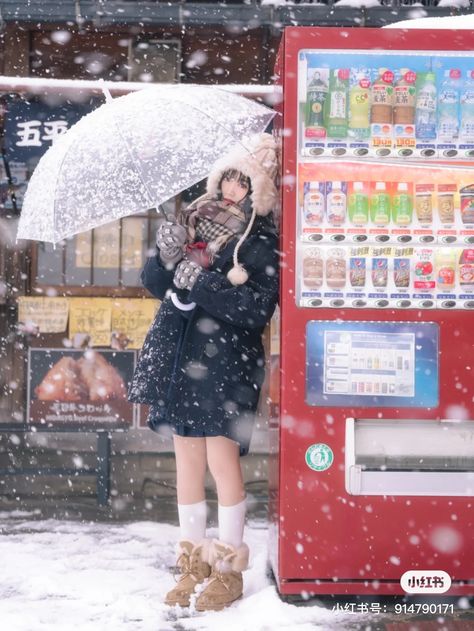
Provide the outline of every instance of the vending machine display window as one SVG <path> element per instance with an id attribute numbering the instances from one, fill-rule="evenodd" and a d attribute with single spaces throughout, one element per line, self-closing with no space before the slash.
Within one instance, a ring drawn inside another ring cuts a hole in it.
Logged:
<path id="1" fill-rule="evenodd" d="M 387 158 L 391 157 L 433 159 L 440 157 L 449 160 L 474 157 L 474 139 L 471 114 L 474 73 L 472 69 L 472 53 L 445 51 L 396 51 L 354 50 L 334 51 L 311 49 L 299 51 L 298 75 L 299 127 L 300 151 L 303 156 L 348 156 Z"/>
<path id="2" fill-rule="evenodd" d="M 407 407 L 420 407 L 429 408 L 438 406 L 438 325 L 434 323 L 308 321 L 306 329 L 306 401 L 308 405 L 321 406 Z"/>

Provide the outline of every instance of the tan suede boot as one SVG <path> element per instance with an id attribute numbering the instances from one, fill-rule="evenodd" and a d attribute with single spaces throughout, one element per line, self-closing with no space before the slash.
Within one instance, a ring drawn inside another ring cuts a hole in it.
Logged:
<path id="1" fill-rule="evenodd" d="M 249 549 L 245 543 L 237 549 L 233 546 L 217 540 L 212 540 L 210 556 L 212 568 L 210 578 L 195 590 L 198 594 L 195 604 L 196 611 L 220 610 L 228 606 L 242 596 L 243 588 L 242 571 L 248 568 Z"/>
<path id="2" fill-rule="evenodd" d="M 211 566 L 209 562 L 210 544 L 210 540 L 204 539 L 200 543 L 196 544 L 188 540 L 183 540 L 178 543 L 178 556 L 176 564 L 181 573 L 176 585 L 173 589 L 169 591 L 165 598 L 165 604 L 171 606 L 178 605 L 182 607 L 188 607 L 190 604 L 190 597 L 196 586 L 210 576 L 211 572 Z"/>

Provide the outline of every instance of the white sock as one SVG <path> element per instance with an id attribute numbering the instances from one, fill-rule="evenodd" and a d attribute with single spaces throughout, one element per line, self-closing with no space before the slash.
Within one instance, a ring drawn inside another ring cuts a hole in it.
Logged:
<path id="1" fill-rule="evenodd" d="M 246 499 L 236 505 L 226 506 L 218 505 L 218 513 L 219 539 L 224 542 L 238 548 L 242 545 L 246 511 Z"/>
<path id="2" fill-rule="evenodd" d="M 203 501 L 191 504 L 178 504 L 178 508 L 180 531 L 180 536 L 181 540 L 185 539 L 197 543 L 205 537 L 206 532 L 207 510 L 207 505 L 205 499 Z"/>

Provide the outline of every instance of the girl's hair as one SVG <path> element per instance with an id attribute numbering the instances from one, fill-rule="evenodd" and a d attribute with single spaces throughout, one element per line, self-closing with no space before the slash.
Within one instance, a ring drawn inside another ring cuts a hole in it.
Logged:
<path id="1" fill-rule="evenodd" d="M 237 169 L 229 169 L 224 172 L 220 180 L 218 189 L 221 193 L 221 185 L 224 180 L 230 181 L 231 180 L 238 180 L 241 185 L 248 187 L 248 194 L 252 193 L 251 192 L 251 181 L 249 177 L 243 174 Z"/>

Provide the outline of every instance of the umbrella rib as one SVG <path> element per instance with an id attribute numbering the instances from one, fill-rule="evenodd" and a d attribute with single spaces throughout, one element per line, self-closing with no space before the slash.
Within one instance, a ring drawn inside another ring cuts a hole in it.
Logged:
<path id="1" fill-rule="evenodd" d="M 233 134 L 226 126 L 215 119 L 209 114 L 194 104 L 191 106 L 208 118 L 214 123 L 223 128 L 228 135 L 235 140 L 235 136 Z M 243 147 L 251 156 L 253 154 L 244 143 L 239 139 L 237 139 L 237 143 Z M 271 112 L 269 108 L 270 115 L 272 119 L 275 116 L 276 112 Z M 225 92 L 224 90 L 220 90 L 215 88 L 211 88 L 221 92 Z M 247 97 L 239 97 L 244 99 Z M 270 121 L 266 124 L 268 125 Z"/>
<path id="2" fill-rule="evenodd" d="M 121 131 L 120 126 L 116 120 L 112 104 L 111 111 L 111 115 L 115 126 L 117 130 L 119 135 L 122 140 L 139 176 L 143 186 L 149 199 L 150 208 L 156 205 L 156 200 L 153 200 L 151 193 L 145 180 L 144 179 L 141 169 L 138 164 L 138 161 L 131 148 L 128 142 L 124 136 Z M 166 218 L 166 214 L 162 211 L 165 216 Z"/>
<path id="3" fill-rule="evenodd" d="M 69 148 L 64 154 L 60 161 L 57 173 L 55 187 L 54 186 L 53 207 L 53 245 L 57 244 L 56 237 L 57 230 L 56 227 L 56 210 L 57 196 L 59 181 L 59 176 L 63 167 L 64 162 L 69 152 Z M 58 241 L 62 240 L 61 237 Z"/>

